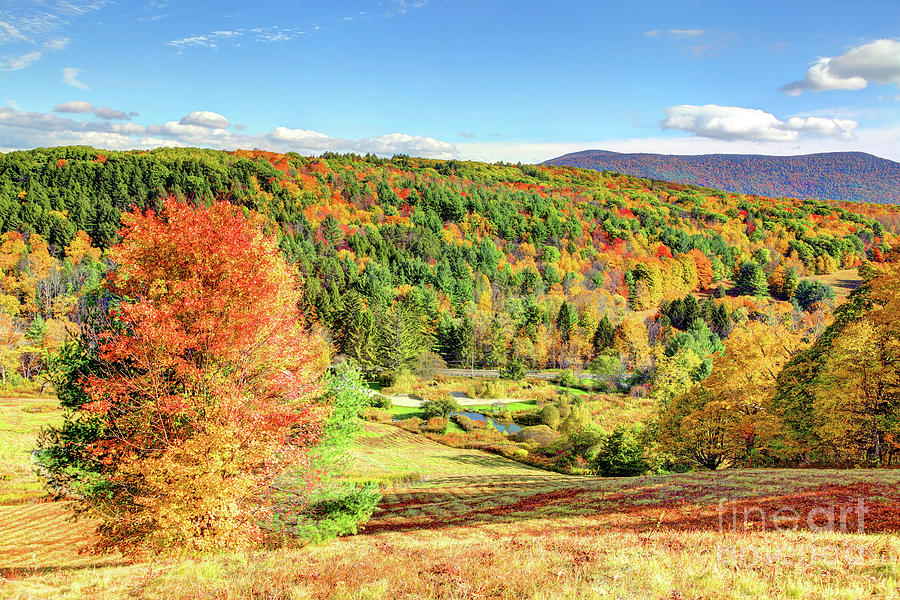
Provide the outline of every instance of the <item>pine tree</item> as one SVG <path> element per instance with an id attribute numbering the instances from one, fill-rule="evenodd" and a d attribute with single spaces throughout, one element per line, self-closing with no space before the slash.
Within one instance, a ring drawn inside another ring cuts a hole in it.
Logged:
<path id="1" fill-rule="evenodd" d="M 336 329 L 336 343 L 340 352 L 354 359 L 362 368 L 368 368 L 377 363 L 376 337 L 373 317 L 360 294 L 353 289 L 345 296 L 343 307 L 340 313 L 340 317 L 335 325 Z"/>
<path id="2" fill-rule="evenodd" d="M 613 347 L 615 334 L 614 329 L 608 317 L 604 316 L 601 320 L 592 338 L 592 346 L 595 354 L 600 354 Z"/>
<path id="3" fill-rule="evenodd" d="M 569 305 L 568 302 L 564 301 L 561 306 L 557 314 L 556 322 L 556 326 L 559 331 L 564 342 L 568 343 L 570 341 L 572 332 L 574 325 L 577 321 L 577 317 Z"/>
<path id="4" fill-rule="evenodd" d="M 383 366 L 392 369 L 398 369 L 405 366 L 410 367 L 418 356 L 425 349 L 423 320 L 418 310 L 407 302 L 401 300 L 391 305 L 381 318 L 377 334 L 379 363 Z"/>
<path id="5" fill-rule="evenodd" d="M 761 296 L 766 296 L 769 292 L 765 273 L 761 267 L 755 262 L 747 262 L 742 265 L 740 271 L 736 284 L 737 289 L 742 295 Z"/>

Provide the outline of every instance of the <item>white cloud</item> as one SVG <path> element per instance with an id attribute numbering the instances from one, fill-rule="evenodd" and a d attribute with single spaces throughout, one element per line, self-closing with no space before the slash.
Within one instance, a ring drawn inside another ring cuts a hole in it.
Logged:
<path id="1" fill-rule="evenodd" d="M 337 140 L 321 132 L 312 130 L 294 129 L 280 126 L 267 135 L 268 139 L 275 143 L 280 143 L 299 146 L 305 148 L 326 149 Z"/>
<path id="2" fill-rule="evenodd" d="M 43 53 L 39 51 L 32 51 L 19 56 L 7 56 L 0 58 L 0 71 L 14 71 L 21 70 L 26 68 L 38 60 L 43 56 Z"/>
<path id="3" fill-rule="evenodd" d="M 78 76 L 82 71 L 82 69 L 71 67 L 66 67 L 62 69 L 62 82 L 68 85 L 84 90 L 89 90 L 88 86 L 79 80 L 78 81 Z"/>
<path id="4" fill-rule="evenodd" d="M 150 148 L 160 146 L 195 146 L 231 150 L 239 148 L 257 148 L 281 152 L 294 151 L 306 154 L 319 154 L 325 151 L 371 153 L 388 156 L 399 153 L 436 158 L 454 158 L 458 156 L 456 145 L 433 138 L 396 133 L 371 138 L 347 139 L 333 137 L 318 131 L 280 126 L 271 131 L 259 134 L 248 134 L 231 131 L 224 116 L 206 111 L 194 111 L 179 121 L 171 121 L 143 126 L 134 122 L 114 123 L 107 121 L 80 121 L 47 113 L 29 112 L 0 106 L 0 139 L 4 140 L 4 146 L 24 148 L 70 144 L 85 144 L 112 149 Z M 98 108 L 89 102 L 71 101 L 56 105 L 55 112 L 98 116 L 108 119 L 108 111 L 119 116 L 125 112 Z"/>
<path id="5" fill-rule="evenodd" d="M 447 159 L 456 158 L 458 154 L 457 147 L 453 144 L 428 137 L 420 137 L 399 133 L 393 133 L 374 138 L 363 138 L 354 143 L 350 150 L 361 153 L 372 153 L 382 155 L 405 154 L 413 156 L 423 156 L 432 158 Z"/>
<path id="6" fill-rule="evenodd" d="M 793 96 L 798 95 L 805 91 L 856 90 L 865 88 L 870 82 L 881 84 L 900 83 L 900 41 L 888 39 L 880 39 L 854 48 L 840 56 L 819 58 L 814 65 L 809 68 L 802 80 L 792 82 L 782 87 L 781 91 Z"/>
<path id="7" fill-rule="evenodd" d="M 60 50 L 64 49 L 68 46 L 70 39 L 63 37 L 59 38 L 56 38 L 49 41 L 44 44 L 44 47 L 51 50 Z"/>
<path id="8" fill-rule="evenodd" d="M 705 106 L 687 105 L 673 106 L 664 110 L 667 117 L 660 125 L 665 129 L 675 129 L 685 131 L 703 137 L 726 140 L 737 140 L 791 142 L 796 141 L 801 134 L 806 134 L 849 139 L 858 125 L 855 121 L 844 119 L 833 119 L 817 117 L 794 117 L 785 122 L 771 114 L 759 109 L 723 106 L 710 104 Z"/>
<path id="9" fill-rule="evenodd" d="M 0 46 L 14 41 L 20 41 L 31 42 L 31 40 L 12 24 L 6 21 L 0 20 Z"/>
<path id="10" fill-rule="evenodd" d="M 397 133 L 353 140 L 334 137 L 315 130 L 280 127 L 261 134 L 248 134 L 172 121 L 144 126 L 133 122 L 79 121 L 50 114 L 31 112 L 0 106 L 0 137 L 6 150 L 72 144 L 84 144 L 106 149 L 142 149 L 165 146 L 197 146 L 221 149 L 253 148 L 313 155 L 326 151 L 367 153 L 371 152 L 387 156 L 399 153 L 437 158 L 536 163 L 564 154 L 587 149 L 603 149 L 621 152 L 638 152 L 682 154 L 737 153 L 783 155 L 843 151 L 861 151 L 900 161 L 900 127 L 856 129 L 852 138 L 842 138 L 842 129 L 830 119 L 804 116 L 793 117 L 784 123 L 790 130 L 805 134 L 792 141 L 708 138 L 689 135 L 666 137 L 533 142 L 527 141 L 482 141 L 468 140 L 453 144 L 433 138 Z"/>
<path id="11" fill-rule="evenodd" d="M 110 120 L 130 120 L 129 115 L 123 111 L 116 110 L 106 107 L 99 107 L 94 110 L 94 115 L 101 119 Z"/>
<path id="12" fill-rule="evenodd" d="M 296 28 L 277 26 L 268 26 L 266 27 L 256 27 L 251 29 L 221 30 L 214 31 L 204 34 L 199 34 L 167 41 L 167 45 L 176 48 L 180 51 L 188 47 L 203 47 L 213 49 L 218 49 L 220 44 L 231 39 L 236 43 L 246 37 L 258 42 L 267 43 L 286 42 L 307 34 L 311 31 Z M 317 26 L 312 28 L 312 32 L 319 29 Z"/>
<path id="13" fill-rule="evenodd" d="M 260 43 L 276 43 L 287 42 L 322 31 L 323 26 L 319 24 L 310 24 L 306 27 L 288 26 L 277 24 L 227 30 L 220 30 L 196 34 L 167 41 L 166 45 L 177 49 L 179 53 L 190 47 L 216 49 L 229 43 L 236 45 L 245 41 L 252 41 Z M 427 0 L 412 1 L 408 0 L 383 0 L 372 4 L 374 8 L 366 11 L 360 11 L 351 15 L 329 19 L 330 24 L 338 24 L 401 17 L 415 10 L 421 9 L 427 5 Z M 227 16 L 235 17 L 243 15 L 243 13 L 235 13 Z"/>
<path id="14" fill-rule="evenodd" d="M 167 45 L 180 49 L 187 47 L 205 47 L 217 50 L 219 41 L 245 36 L 245 33 L 243 29 L 236 30 L 219 30 L 201 35 L 194 35 L 169 41 Z"/>
<path id="15" fill-rule="evenodd" d="M 669 29 L 668 34 L 678 38 L 682 38 L 695 37 L 703 35 L 706 32 L 702 29 Z"/>
<path id="16" fill-rule="evenodd" d="M 81 0 L 77 2 L 70 0 L 1 0 L 0 5 L 0 46 L 10 46 L 9 50 L 0 59 L 0 70 L 11 71 L 25 69 L 43 57 L 46 52 L 61 51 L 69 45 L 69 38 L 63 34 L 72 24 L 74 20 L 100 8 L 107 4 L 109 0 Z"/>
<path id="17" fill-rule="evenodd" d="M 130 120 L 131 118 L 128 114 L 123 111 L 113 109 L 106 107 L 96 107 L 91 103 L 83 101 L 69 101 L 54 106 L 54 112 L 64 113 L 85 114 L 90 113 L 99 118 L 106 120 Z"/>
<path id="18" fill-rule="evenodd" d="M 225 129 L 229 127 L 229 120 L 221 114 L 209 111 L 194 111 L 180 119 L 179 124 L 186 125 L 196 126 L 204 128 L 221 129 Z"/>
<path id="19" fill-rule="evenodd" d="M 93 104 L 85 101 L 71 101 L 55 105 L 54 112 L 73 113 L 88 113 L 93 112 L 94 108 Z"/>
<path id="20" fill-rule="evenodd" d="M 791 117 L 785 123 L 785 127 L 790 130 L 826 137 L 837 137 L 845 139 L 853 138 L 853 131 L 859 126 L 856 121 L 845 119 L 813 117 Z"/>
<path id="21" fill-rule="evenodd" d="M 656 29 L 643 32 L 643 37 L 662 37 L 660 36 L 672 37 L 682 39 L 703 36 L 706 32 L 705 30 L 697 28 L 684 29 L 676 28 L 663 31 Z"/>

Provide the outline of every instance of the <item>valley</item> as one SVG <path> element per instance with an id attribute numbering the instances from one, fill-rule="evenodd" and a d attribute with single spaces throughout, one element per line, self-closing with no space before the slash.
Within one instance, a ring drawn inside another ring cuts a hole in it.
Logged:
<path id="1" fill-rule="evenodd" d="M 100 557 L 78 554 L 90 537 L 90 522 L 68 522 L 59 503 L 17 503 L 0 506 L 4 518 L 0 538 L 0 596 L 11 598 L 116 598 L 135 593 L 144 598 L 314 597 L 319 598 L 545 598 L 549 581 L 556 597 L 753 598 L 816 597 L 820 598 L 897 597 L 900 521 L 894 507 L 900 502 L 900 474 L 895 470 L 738 470 L 630 478 L 573 477 L 532 468 L 482 451 L 450 448 L 388 425 L 367 424 L 352 448 L 353 474 L 382 480 L 384 499 L 359 535 L 309 547 L 189 558 L 153 558 L 132 562 L 116 556 Z M 825 514 L 813 516 L 822 531 L 812 533 L 804 521 L 815 506 L 848 513 L 848 532 L 826 530 Z M 856 532 L 856 501 L 866 497 L 865 536 Z M 803 518 L 785 521 L 791 510 Z"/>

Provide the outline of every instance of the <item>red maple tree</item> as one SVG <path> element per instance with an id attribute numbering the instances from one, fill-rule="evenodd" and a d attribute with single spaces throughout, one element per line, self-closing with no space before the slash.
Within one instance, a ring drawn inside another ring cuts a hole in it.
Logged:
<path id="1" fill-rule="evenodd" d="M 101 337 L 98 358 L 103 368 L 80 381 L 91 400 L 81 407 L 103 421 L 103 434 L 90 444 L 89 454 L 99 466 L 107 496 L 90 498 L 95 512 L 102 520 L 103 545 L 121 548 L 174 546 L 197 549 L 254 546 L 264 539 L 263 521 L 270 506 L 270 485 L 291 469 L 313 490 L 318 476 L 309 465 L 308 450 L 321 440 L 327 408 L 315 400 L 325 353 L 306 332 L 297 306 L 300 298 L 295 271 L 284 262 L 273 238 L 263 234 L 260 223 L 245 217 L 240 209 L 226 203 L 197 207 L 166 199 L 160 214 L 133 212 L 123 215 L 122 242 L 111 251 L 116 268 L 107 281 L 109 290 L 123 301 L 109 311 L 116 326 Z"/>

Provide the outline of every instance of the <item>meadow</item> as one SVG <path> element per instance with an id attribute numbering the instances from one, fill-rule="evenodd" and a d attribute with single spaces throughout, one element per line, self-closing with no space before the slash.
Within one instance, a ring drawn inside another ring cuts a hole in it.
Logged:
<path id="1" fill-rule="evenodd" d="M 563 598 L 900 598 L 900 470 L 726 470 L 629 478 L 574 477 L 537 469 L 478 450 L 448 447 L 389 425 L 368 422 L 352 447 L 350 477 L 381 482 L 384 500 L 362 533 L 318 545 L 264 551 L 134 559 L 113 555 L 95 556 L 79 552 L 92 540 L 91 522 L 69 520 L 63 503 L 40 501 L 26 448 L 39 426 L 60 416 L 52 411 L 33 412 L 35 405 L 52 405 L 52 399 L 3 400 L 3 440 L 15 439 L 4 456 L 4 500 L 0 510 L 0 597 L 9 598 Z M 862 528 L 859 519 L 859 498 L 865 499 Z"/>

